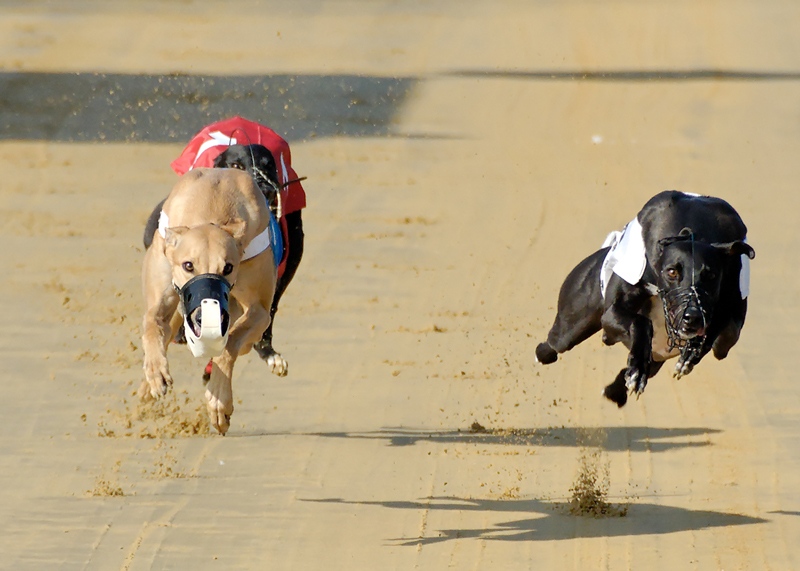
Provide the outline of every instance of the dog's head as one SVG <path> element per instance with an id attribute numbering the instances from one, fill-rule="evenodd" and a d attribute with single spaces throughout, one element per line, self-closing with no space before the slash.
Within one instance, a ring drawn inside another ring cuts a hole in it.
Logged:
<path id="1" fill-rule="evenodd" d="M 723 280 L 736 279 L 738 284 L 738 275 L 731 270 L 738 266 L 738 256 L 745 255 L 752 259 L 756 253 L 744 240 L 725 243 L 707 243 L 695 241 L 691 230 L 685 227 L 678 236 L 666 238 L 659 241 L 660 256 L 655 268 L 658 274 L 658 288 L 664 304 L 665 317 L 670 335 L 684 342 L 705 335 L 720 297 Z"/>
<path id="2" fill-rule="evenodd" d="M 168 228 L 165 233 L 165 255 L 171 266 L 173 285 L 181 296 L 181 308 L 184 318 L 186 336 L 193 354 L 199 357 L 219 356 L 226 343 L 230 319 L 228 304 L 229 293 L 237 278 L 242 256 L 242 243 L 245 227 L 244 221 L 238 220 L 222 226 L 207 224 L 191 228 L 183 227 Z"/>
<path id="3" fill-rule="evenodd" d="M 259 144 L 231 145 L 214 159 L 214 168 L 233 168 L 246 171 L 251 174 L 259 188 L 264 194 L 271 209 L 275 213 L 277 209 L 279 187 L 276 163 L 272 154 L 265 146 Z"/>

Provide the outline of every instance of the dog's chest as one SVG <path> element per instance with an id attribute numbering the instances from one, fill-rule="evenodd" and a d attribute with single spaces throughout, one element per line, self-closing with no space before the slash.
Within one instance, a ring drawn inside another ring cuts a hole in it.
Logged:
<path id="1" fill-rule="evenodd" d="M 656 361 L 665 361 L 679 355 L 679 349 L 675 348 L 669 349 L 669 339 L 667 334 L 665 318 L 663 307 L 660 297 L 656 295 L 651 298 L 650 303 L 650 312 L 648 316 L 651 321 L 653 326 L 652 351 L 652 358 Z"/>

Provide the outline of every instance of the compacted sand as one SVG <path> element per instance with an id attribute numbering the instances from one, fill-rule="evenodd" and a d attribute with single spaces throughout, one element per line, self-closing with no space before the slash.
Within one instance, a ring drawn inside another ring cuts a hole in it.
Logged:
<path id="1" fill-rule="evenodd" d="M 0 10 L 0 197 L 3 425 L 0 441 L 0 563 L 2 569 L 269 569 L 273 570 L 482 569 L 788 570 L 800 568 L 800 399 L 798 225 L 800 165 L 800 7 L 794 2 L 311 2 L 159 2 L 76 2 L 5 2 Z M 291 362 L 288 378 L 273 377 L 254 354 L 242 358 L 235 370 L 236 409 L 228 437 L 208 433 L 198 363 L 183 346 L 170 349 L 175 391 L 156 407 L 141 407 L 133 394 L 141 379 L 141 230 L 150 210 L 176 180 L 168 165 L 192 133 L 211 121 L 237 112 L 286 132 L 308 194 L 306 255 L 275 322 L 276 345 Z M 675 382 L 665 367 L 640 399 L 620 410 L 599 395 L 625 362 L 625 350 L 591 339 L 549 367 L 535 365 L 532 351 L 551 325 L 558 289 L 566 273 L 654 194 L 669 187 L 724 197 L 741 212 L 756 250 L 748 324 L 727 361 L 706 358 L 689 377 Z"/>

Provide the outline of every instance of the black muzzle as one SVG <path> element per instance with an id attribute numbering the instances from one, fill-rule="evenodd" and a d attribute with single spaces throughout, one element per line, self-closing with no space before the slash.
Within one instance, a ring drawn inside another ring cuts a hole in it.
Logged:
<path id="1" fill-rule="evenodd" d="M 231 285 L 223 276 L 216 274 L 201 274 L 192 278 L 181 288 L 176 288 L 180 294 L 186 323 L 192 330 L 196 336 L 200 337 L 202 328 L 202 311 L 198 311 L 202 304 L 203 300 L 214 300 L 218 302 L 221 316 L 221 335 L 226 335 L 230 321 L 230 317 L 228 305 Z"/>

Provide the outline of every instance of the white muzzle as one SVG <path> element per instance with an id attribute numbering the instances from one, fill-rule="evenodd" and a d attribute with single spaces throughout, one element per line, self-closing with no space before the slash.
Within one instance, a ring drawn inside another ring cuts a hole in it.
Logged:
<path id="1" fill-rule="evenodd" d="M 227 343 L 230 321 L 230 315 L 228 311 L 229 294 L 231 286 L 224 277 L 214 274 L 203 274 L 194 277 L 181 288 L 175 288 L 180 292 L 182 312 L 184 317 L 184 330 L 188 345 L 193 355 L 199 358 L 209 358 L 221 355 Z"/>
<path id="2" fill-rule="evenodd" d="M 202 299 L 200 309 L 202 320 L 200 326 L 200 336 L 196 335 L 189 322 L 188 317 L 184 316 L 184 326 L 187 343 L 194 357 L 203 358 L 212 358 L 220 355 L 225 347 L 228 336 L 227 328 L 223 334 L 222 312 L 218 301 L 213 299 Z"/>

